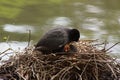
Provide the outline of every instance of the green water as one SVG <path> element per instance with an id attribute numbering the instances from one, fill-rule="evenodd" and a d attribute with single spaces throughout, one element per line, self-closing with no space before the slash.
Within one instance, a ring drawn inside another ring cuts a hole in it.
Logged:
<path id="1" fill-rule="evenodd" d="M 81 39 L 95 39 L 106 40 L 110 42 L 110 45 L 120 41 L 120 4 L 119 6 L 120 0 L 28 0 L 0 0 L 0 42 L 2 43 L 6 41 L 10 41 L 27 42 L 28 40 L 28 33 L 30 29 L 31 31 L 31 41 L 32 39 L 34 44 L 35 43 L 40 39 L 41 35 L 47 31 L 51 28 L 61 25 L 68 27 L 73 27 L 79 29 L 81 33 Z M 119 53 L 120 51 L 120 44 L 113 49 L 115 53 Z M 1 43 L 0 46 L 3 46 Z"/>

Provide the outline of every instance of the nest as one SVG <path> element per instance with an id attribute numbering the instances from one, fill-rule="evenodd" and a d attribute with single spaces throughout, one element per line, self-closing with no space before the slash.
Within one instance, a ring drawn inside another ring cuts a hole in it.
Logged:
<path id="1" fill-rule="evenodd" d="M 76 43 L 72 43 L 72 45 L 76 46 L 78 51 L 79 52 L 72 52 L 67 53 L 63 52 L 56 54 L 50 53 L 52 54 L 42 54 L 41 52 L 35 51 L 32 49 L 25 49 L 25 52 L 23 53 L 19 53 L 19 55 L 14 56 L 9 59 L 6 63 L 0 66 L 0 79 L 7 80 L 119 80 L 120 74 L 120 70 L 119 63 L 116 63 L 115 59 L 114 59 L 110 56 L 107 54 L 109 49 L 105 49 L 105 47 L 104 46 L 101 48 L 102 45 L 106 45 L 107 44 L 99 44 L 95 43 L 98 41 L 94 40 L 80 40 L 80 41 Z"/>

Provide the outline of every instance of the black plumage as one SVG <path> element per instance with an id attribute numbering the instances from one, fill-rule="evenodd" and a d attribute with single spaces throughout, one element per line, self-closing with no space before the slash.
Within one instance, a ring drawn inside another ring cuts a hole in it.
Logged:
<path id="1" fill-rule="evenodd" d="M 68 44 L 73 41 L 78 41 L 80 36 L 80 34 L 78 30 L 76 29 L 62 28 L 54 28 L 56 29 L 49 30 L 39 41 L 36 45 L 35 48 L 36 49 L 46 54 L 51 53 L 61 52 L 64 51 L 64 48 L 66 44 Z"/>

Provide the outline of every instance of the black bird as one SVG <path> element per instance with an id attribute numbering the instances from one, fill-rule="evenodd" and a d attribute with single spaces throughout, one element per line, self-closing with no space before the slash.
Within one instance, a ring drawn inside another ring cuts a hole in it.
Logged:
<path id="1" fill-rule="evenodd" d="M 35 50 L 38 50 L 44 53 L 45 54 L 53 53 L 60 52 L 66 52 L 70 50 L 70 48 L 74 48 L 74 47 L 69 45 L 70 43 L 74 41 L 78 41 L 80 36 L 80 34 L 78 30 L 77 29 L 73 29 L 65 28 L 61 27 L 63 28 L 55 28 L 47 32 L 39 41 L 35 46 Z"/>

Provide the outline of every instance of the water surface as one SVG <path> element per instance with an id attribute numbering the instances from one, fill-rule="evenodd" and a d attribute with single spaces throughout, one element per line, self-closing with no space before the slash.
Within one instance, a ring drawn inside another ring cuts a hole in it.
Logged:
<path id="1" fill-rule="evenodd" d="M 10 43 L 11 46 L 8 47 L 16 49 L 19 48 L 23 49 L 27 44 L 29 35 L 28 34 L 30 30 L 31 32 L 31 39 L 33 42 L 33 44 L 35 44 L 45 32 L 54 27 L 59 26 L 63 26 L 76 28 L 80 30 L 81 34 L 81 39 L 98 39 L 102 41 L 107 40 L 109 43 L 108 48 L 117 42 L 120 42 L 120 4 L 119 6 L 120 0 L 72 0 L 48 0 L 44 1 L 40 0 L 29 0 L 31 1 L 23 0 L 1 0 L 0 3 L 0 53 L 8 48 L 7 44 L 6 46 L 6 41 Z M 120 57 L 120 44 L 118 44 L 118 45 L 111 49 L 113 54 L 111 54 Z"/>

